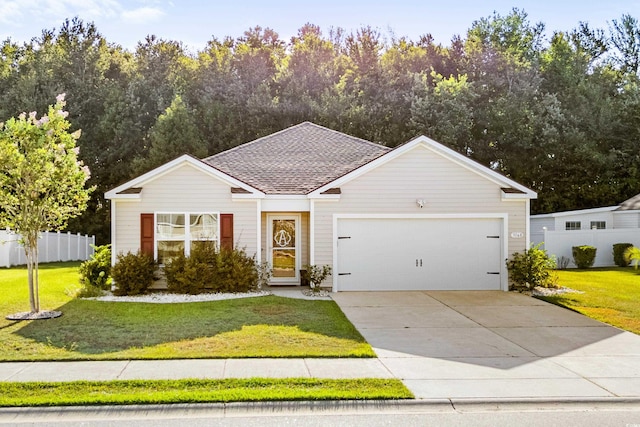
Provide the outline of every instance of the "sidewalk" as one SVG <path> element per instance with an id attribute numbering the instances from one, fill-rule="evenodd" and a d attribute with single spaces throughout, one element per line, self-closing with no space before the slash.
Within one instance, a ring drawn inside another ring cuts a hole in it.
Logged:
<path id="1" fill-rule="evenodd" d="M 300 377 L 305 378 L 329 378 L 340 379 L 363 378 L 394 378 L 380 360 L 373 358 L 350 359 L 310 358 L 299 359 L 267 358 L 254 359 L 194 359 L 160 360 L 85 361 L 49 362 L 10 362 L 0 363 L 0 381 L 11 382 L 44 381 L 65 381 L 88 380 L 98 381 L 142 379 L 176 379 L 187 378 L 212 379 L 263 377 L 280 378 Z"/>

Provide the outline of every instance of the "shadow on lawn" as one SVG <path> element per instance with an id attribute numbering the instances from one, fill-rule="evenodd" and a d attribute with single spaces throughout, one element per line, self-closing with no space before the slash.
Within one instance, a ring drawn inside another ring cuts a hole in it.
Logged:
<path id="1" fill-rule="evenodd" d="M 73 300 L 56 309 L 63 312 L 63 317 L 44 321 L 31 322 L 18 330 L 15 334 L 44 344 L 85 354 L 100 354 L 200 338 L 213 337 L 222 333 L 241 330 L 243 326 L 262 325 L 297 327 L 301 331 L 318 334 L 329 337 L 352 340 L 360 344 L 366 342 L 333 301 L 308 301 L 272 296 L 208 302 L 164 304 L 112 302 L 104 302 L 88 300 Z"/>

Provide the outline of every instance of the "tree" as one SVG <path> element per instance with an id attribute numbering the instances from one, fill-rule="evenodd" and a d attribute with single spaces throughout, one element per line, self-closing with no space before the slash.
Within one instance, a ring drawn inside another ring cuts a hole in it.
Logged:
<path id="1" fill-rule="evenodd" d="M 151 144 L 145 157 L 138 158 L 132 165 L 139 173 L 143 173 L 177 157 L 184 154 L 190 154 L 199 158 L 207 156 L 207 150 L 202 140 L 193 114 L 178 94 L 163 114 L 159 116 L 155 124 L 150 131 L 150 138 Z"/>
<path id="2" fill-rule="evenodd" d="M 70 124 L 66 119 L 68 114 L 64 109 L 64 94 L 57 96 L 55 105 L 49 107 L 47 114 L 38 119 L 35 112 L 28 114 L 23 113 L 17 118 L 10 118 L 0 129 L 0 226 L 9 227 L 22 236 L 28 267 L 28 280 L 31 314 L 35 316 L 40 312 L 38 289 L 38 237 L 40 232 L 47 230 L 58 230 L 65 227 L 69 219 L 78 215 L 85 210 L 92 188 L 85 188 L 85 183 L 89 177 L 89 171 L 77 157 L 79 151 L 76 147 L 76 141 L 80 135 L 80 131 L 69 133 Z"/>

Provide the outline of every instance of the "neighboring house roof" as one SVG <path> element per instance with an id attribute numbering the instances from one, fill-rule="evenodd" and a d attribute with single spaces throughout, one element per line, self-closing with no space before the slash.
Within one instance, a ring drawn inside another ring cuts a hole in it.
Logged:
<path id="1" fill-rule="evenodd" d="M 617 210 L 618 206 L 610 206 L 608 207 L 592 208 L 586 209 L 566 211 L 552 213 L 531 215 L 530 218 L 533 219 L 551 218 L 569 216 L 581 214 L 594 214 L 608 212 Z"/>
<path id="2" fill-rule="evenodd" d="M 640 209 L 640 194 L 638 194 L 629 199 L 626 200 L 620 204 L 616 211 L 636 210 Z"/>
<path id="3" fill-rule="evenodd" d="M 205 163 L 267 194 L 306 194 L 366 164 L 390 151 L 390 148 L 361 139 L 308 122 L 304 122 L 278 132 L 203 159 Z"/>

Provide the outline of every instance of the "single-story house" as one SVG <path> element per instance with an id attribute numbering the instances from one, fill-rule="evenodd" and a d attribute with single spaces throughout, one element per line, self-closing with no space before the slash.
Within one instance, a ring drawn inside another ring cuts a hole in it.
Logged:
<path id="1" fill-rule="evenodd" d="M 161 264 L 178 252 L 189 254 L 191 245 L 199 240 L 215 240 L 222 246 L 239 246 L 259 261 L 268 261 L 273 268 L 272 285 L 298 285 L 303 265 L 331 265 L 333 274 L 330 283 L 333 291 L 396 290 L 436 290 L 509 289 L 505 261 L 512 253 L 528 248 L 530 199 L 537 197 L 535 192 L 422 135 L 393 149 L 311 123 L 305 122 L 203 159 L 184 155 L 107 192 L 104 197 L 111 200 L 113 260 L 118 253 L 144 251 L 152 254 Z"/>
<path id="2" fill-rule="evenodd" d="M 635 245 L 640 245 L 640 193 L 618 205 L 534 215 L 530 217 L 531 240 L 533 244 L 543 244 L 543 248 L 558 259 L 563 258 L 572 259 L 571 250 L 572 246 L 588 245 L 598 248 L 594 267 L 614 266 L 612 248 L 614 243 L 631 243 Z"/>

